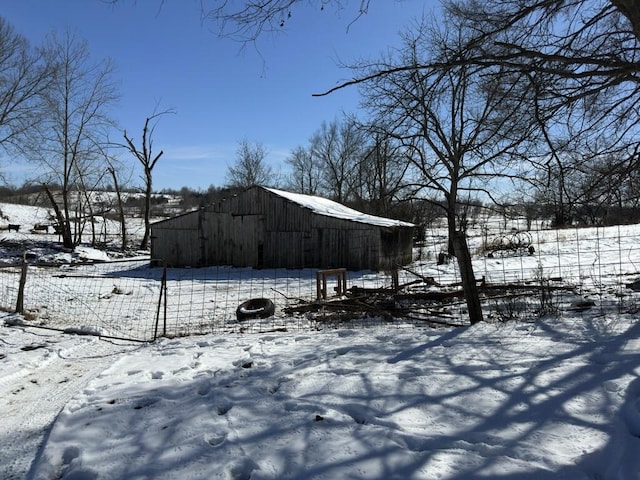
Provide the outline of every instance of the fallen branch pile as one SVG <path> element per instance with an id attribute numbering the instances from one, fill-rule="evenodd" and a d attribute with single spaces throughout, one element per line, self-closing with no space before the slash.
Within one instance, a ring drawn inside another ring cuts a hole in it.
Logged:
<path id="1" fill-rule="evenodd" d="M 448 326 L 464 326 L 468 325 L 459 312 L 464 306 L 464 293 L 460 283 L 445 285 L 440 284 L 431 277 L 426 277 L 405 267 L 405 271 L 419 278 L 401 285 L 397 285 L 397 275 L 392 276 L 394 285 L 376 288 L 366 288 L 355 285 L 347 289 L 345 296 L 328 299 L 307 300 L 297 299 L 296 303 L 283 309 L 287 315 L 302 314 L 314 315 L 321 314 L 320 319 L 326 317 L 354 318 L 359 317 L 382 317 L 390 320 L 397 319 L 407 319 Z M 547 282 L 533 282 L 502 284 L 487 284 L 484 279 L 478 280 L 478 287 L 484 299 L 516 295 L 540 295 L 559 290 L 572 290 L 572 288 L 564 285 L 551 285 Z"/>

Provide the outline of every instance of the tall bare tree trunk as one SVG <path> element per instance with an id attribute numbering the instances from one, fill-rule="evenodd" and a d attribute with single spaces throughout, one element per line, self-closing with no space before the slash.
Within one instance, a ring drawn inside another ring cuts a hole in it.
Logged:
<path id="1" fill-rule="evenodd" d="M 152 178 L 150 169 L 146 169 L 146 181 L 145 198 L 144 219 L 144 223 L 145 227 L 144 231 L 144 235 L 140 245 L 140 249 L 145 250 L 148 248 L 150 233 L 150 220 L 151 206 L 152 184 Z"/>
<path id="2" fill-rule="evenodd" d="M 126 143 L 125 147 L 134 155 L 144 168 L 145 178 L 145 198 L 144 219 L 145 229 L 143 238 L 140 245 L 140 249 L 146 250 L 149 246 L 150 230 L 150 219 L 152 186 L 152 172 L 159 159 L 164 154 L 162 150 L 154 157 L 152 153 L 152 149 L 154 126 L 149 123 L 160 116 L 171 112 L 166 110 L 164 112 L 156 113 L 146 119 L 143 130 L 141 146 L 141 150 L 137 149 L 132 139 L 128 136 L 126 131 L 123 132 Z"/>
<path id="3" fill-rule="evenodd" d="M 91 228 L 91 243 L 92 247 L 96 247 L 96 240 L 95 217 L 95 213 L 90 196 L 90 191 L 89 193 L 84 185 L 83 186 L 82 192 L 77 192 L 84 196 L 89 216 L 88 216 Z M 82 221 L 84 225 L 84 213 L 83 215 L 84 208 L 81 208 Z M 82 230 L 83 232 L 84 226 L 83 224 Z"/>
<path id="4" fill-rule="evenodd" d="M 451 189 L 447 198 L 448 242 L 449 253 L 455 256 L 459 267 L 464 295 L 468 310 L 470 323 L 473 325 L 483 321 L 483 316 L 481 303 L 470 254 L 466 238 L 465 229 L 463 225 L 458 225 L 456 214 L 457 182 L 452 182 Z"/>
<path id="5" fill-rule="evenodd" d="M 109 167 L 109 171 L 113 179 L 117 197 L 117 203 L 119 215 L 119 219 L 121 227 L 121 233 L 122 243 L 121 250 L 125 251 L 127 246 L 126 233 L 126 227 L 125 216 L 122 198 L 120 189 L 116 173 L 114 167 Z"/>
<path id="6" fill-rule="evenodd" d="M 469 250 L 466 240 L 466 234 L 461 231 L 456 231 L 451 239 L 454 247 L 454 252 L 459 266 L 463 289 L 466 302 L 469 314 L 470 323 L 473 325 L 483 321 L 483 316 L 479 293 L 474 273 Z"/>
<path id="7" fill-rule="evenodd" d="M 63 242 L 63 246 L 67 248 L 74 249 L 74 244 L 73 239 L 71 233 L 70 225 L 57 203 L 52 193 L 46 184 L 44 184 L 43 187 L 50 201 L 56 215 L 57 220 L 58 224 L 58 229 L 62 236 Z"/>

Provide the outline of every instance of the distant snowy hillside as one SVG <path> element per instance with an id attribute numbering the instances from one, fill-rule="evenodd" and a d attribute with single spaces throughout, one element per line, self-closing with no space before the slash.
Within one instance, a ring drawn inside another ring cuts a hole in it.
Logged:
<path id="1" fill-rule="evenodd" d="M 54 214 L 53 209 L 35 206 L 29 206 L 4 203 L 0 203 L 0 229 L 6 229 L 9 224 L 21 225 L 21 230 L 26 231 L 32 229 L 35 224 L 45 224 L 54 222 Z"/>

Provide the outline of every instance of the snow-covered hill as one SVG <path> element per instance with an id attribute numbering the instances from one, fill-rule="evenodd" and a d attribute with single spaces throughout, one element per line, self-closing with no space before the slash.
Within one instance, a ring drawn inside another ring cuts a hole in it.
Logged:
<path id="1" fill-rule="evenodd" d="M 88 260 L 109 260 L 110 254 L 119 251 L 121 244 L 121 227 L 114 217 L 95 216 L 93 226 L 87 220 L 82 227 L 82 243 L 74 252 L 64 251 L 61 246 L 61 239 L 52 226 L 57 223 L 53 209 L 44 207 L 6 203 L 0 203 L 0 262 L 9 263 L 20 262 L 26 251 L 39 261 L 67 263 L 75 259 Z M 144 232 L 144 220 L 139 217 L 127 217 L 127 236 L 129 249 L 139 244 Z M 94 240 L 102 246 L 102 251 L 91 247 Z M 35 226 L 46 226 L 46 229 L 36 229 Z"/>
<path id="2" fill-rule="evenodd" d="M 52 209 L 42 207 L 21 205 L 6 203 L 0 203 L 0 229 L 5 230 L 7 229 L 8 224 L 19 225 L 23 234 L 29 232 L 37 224 L 51 224 L 55 222 L 55 216 Z"/>

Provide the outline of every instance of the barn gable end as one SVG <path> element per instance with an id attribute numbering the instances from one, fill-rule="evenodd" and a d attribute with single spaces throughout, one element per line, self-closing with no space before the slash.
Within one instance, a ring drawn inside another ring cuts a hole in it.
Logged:
<path id="1" fill-rule="evenodd" d="M 187 214 L 152 224 L 152 257 L 174 266 L 194 266 L 227 265 L 239 267 L 270 268 L 328 268 L 343 267 L 353 270 L 371 269 L 376 271 L 411 262 L 413 224 L 366 215 L 328 200 L 260 187 L 253 187 L 238 195 Z M 314 209 L 314 201 L 319 205 Z"/>

